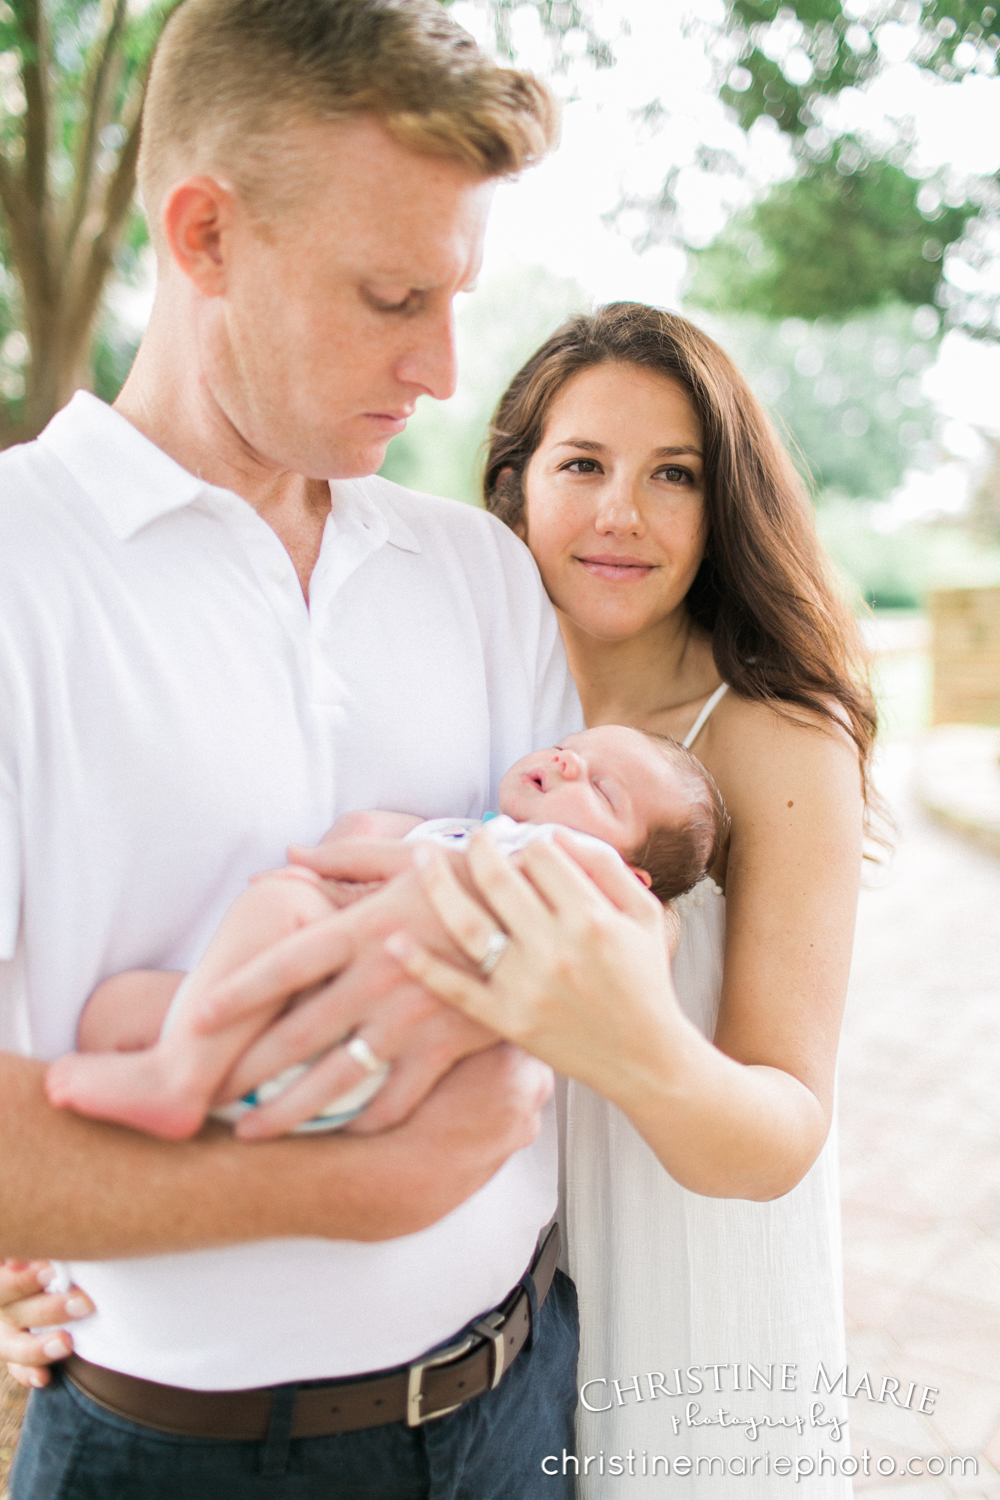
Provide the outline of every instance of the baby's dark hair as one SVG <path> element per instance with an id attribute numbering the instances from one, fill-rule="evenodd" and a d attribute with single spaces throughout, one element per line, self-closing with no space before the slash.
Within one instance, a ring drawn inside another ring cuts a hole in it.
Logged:
<path id="1" fill-rule="evenodd" d="M 680 820 L 652 827 L 644 844 L 627 856 L 627 863 L 647 871 L 651 878 L 651 891 L 665 904 L 689 890 L 712 868 L 729 834 L 730 818 L 721 794 L 712 776 L 692 752 L 670 737 L 646 731 L 641 731 L 682 774 L 691 790 L 691 802 Z"/>

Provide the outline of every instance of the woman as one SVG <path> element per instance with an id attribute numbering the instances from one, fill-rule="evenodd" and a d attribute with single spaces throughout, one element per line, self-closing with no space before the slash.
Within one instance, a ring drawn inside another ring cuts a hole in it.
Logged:
<path id="1" fill-rule="evenodd" d="M 687 321 L 625 303 L 568 323 L 522 369 L 499 407 L 486 476 L 487 503 L 530 545 L 557 610 L 589 723 L 630 723 L 689 740 L 722 789 L 733 819 L 732 839 L 709 884 L 684 901 L 673 1000 L 661 909 L 616 862 L 586 857 L 594 883 L 549 845 L 533 846 L 520 876 L 492 857 L 488 840 L 473 853 L 475 876 L 512 941 L 486 984 L 468 980 L 403 941 L 396 945 L 414 975 L 530 1048 L 571 1079 L 565 1098 L 566 1210 L 571 1267 L 582 1295 L 580 1493 L 600 1497 L 614 1487 L 612 1457 L 638 1476 L 662 1454 L 672 1467 L 650 1490 L 698 1497 L 771 1495 L 774 1459 L 792 1456 L 805 1495 L 846 1497 L 850 1481 L 807 1469 L 822 1449 L 839 1460 L 845 1447 L 835 1398 L 812 1395 L 819 1362 L 833 1380 L 843 1367 L 834 1160 L 828 1144 L 836 1040 L 849 963 L 859 867 L 864 780 L 875 725 L 869 697 L 853 680 L 854 625 L 825 578 L 805 499 L 765 415 L 722 351 Z M 496 924 L 463 900 L 439 865 L 424 877 L 443 916 L 474 958 L 482 958 Z"/>
<path id="2" fill-rule="evenodd" d="M 658 912 L 624 872 L 592 870 L 620 910 L 616 919 L 571 863 L 543 844 L 533 847 L 520 878 L 483 843 L 474 857 L 477 884 L 512 941 L 486 983 L 451 969 L 400 938 L 394 945 L 414 977 L 568 1074 L 564 1141 L 569 1264 L 581 1301 L 580 1493 L 600 1497 L 614 1490 L 612 1454 L 641 1474 L 657 1454 L 689 1457 L 659 1483 L 669 1495 L 766 1497 L 774 1492 L 769 1464 L 788 1456 L 807 1496 L 848 1496 L 844 1403 L 827 1393 L 843 1366 L 835 1147 L 829 1142 L 838 1031 L 851 954 L 868 761 L 876 728 L 871 698 L 857 676 L 858 630 L 828 579 L 802 488 L 763 410 L 721 349 L 688 321 L 636 304 L 615 304 L 561 328 L 518 374 L 498 408 L 485 475 L 486 504 L 528 542 L 557 611 L 588 724 L 628 723 L 691 743 L 720 786 L 733 820 L 729 846 L 709 881 L 679 903 L 682 933 L 671 996 Z M 485 951 L 493 928 L 436 863 L 424 877 L 439 912 L 473 959 Z"/>

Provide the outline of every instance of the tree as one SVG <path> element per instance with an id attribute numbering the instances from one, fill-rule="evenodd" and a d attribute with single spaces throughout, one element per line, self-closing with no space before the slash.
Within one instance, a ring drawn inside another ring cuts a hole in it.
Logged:
<path id="1" fill-rule="evenodd" d="M 0 444 L 34 435 L 80 383 L 89 383 L 94 327 L 103 293 L 132 213 L 141 106 L 146 73 L 155 40 L 175 0 L 156 0 L 139 15 L 131 15 L 125 0 L 0 0 L 0 247 L 5 269 L 0 317 L 9 369 L 0 416 Z"/>
<path id="2" fill-rule="evenodd" d="M 1000 240 L 1000 175 L 960 184 L 943 175 L 924 183 L 907 175 L 912 149 L 904 126 L 892 147 L 855 137 L 836 137 L 828 105 L 843 89 L 863 87 L 888 63 L 906 59 L 952 83 L 972 73 L 996 74 L 1000 37 L 996 4 L 973 0 L 815 0 L 729 0 L 726 25 L 717 49 L 721 99 L 732 106 L 745 130 L 763 116 L 772 118 L 791 140 L 798 163 L 797 182 L 773 191 L 754 213 L 752 228 L 774 247 L 783 236 L 798 244 L 804 231 L 822 233 L 812 244 L 829 269 L 840 254 L 846 271 L 839 293 L 821 276 L 816 279 L 823 302 L 813 310 L 838 315 L 833 308 L 857 285 L 859 309 L 896 296 L 908 301 L 935 301 L 946 310 L 947 321 L 980 336 L 1000 337 L 1000 301 L 982 289 L 978 273 L 997 251 Z M 871 250 L 881 231 L 886 262 L 880 271 Z M 756 278 L 756 291 L 765 296 L 764 276 Z M 934 226 L 923 232 L 921 218 Z"/>
<path id="3" fill-rule="evenodd" d="M 996 4 L 974 0 L 912 0 L 876 0 L 869 4 L 842 4 L 836 0 L 729 0 L 726 27 L 729 68 L 720 91 L 722 99 L 735 109 L 745 130 L 762 115 L 770 115 L 789 136 L 804 137 L 821 124 L 820 101 L 849 87 L 860 87 L 874 77 L 889 56 L 907 53 L 916 64 L 951 82 L 973 71 L 995 72 L 1000 40 Z"/>
<path id="4" fill-rule="evenodd" d="M 940 279 L 940 265 L 945 248 L 961 239 L 974 206 L 946 207 L 935 201 L 932 223 L 920 208 L 921 185 L 888 161 L 870 161 L 848 174 L 832 162 L 815 164 L 810 171 L 777 186 L 751 210 L 735 217 L 710 246 L 696 255 L 697 271 L 689 293 L 694 301 L 726 311 L 749 311 L 773 318 L 849 318 L 853 313 L 897 301 L 917 306 L 933 303 Z"/>

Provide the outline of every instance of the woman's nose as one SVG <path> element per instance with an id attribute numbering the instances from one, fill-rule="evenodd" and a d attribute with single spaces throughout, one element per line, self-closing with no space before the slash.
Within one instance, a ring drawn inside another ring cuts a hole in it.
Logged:
<path id="1" fill-rule="evenodd" d="M 595 519 L 595 528 L 599 534 L 622 535 L 641 534 L 645 529 L 643 517 L 635 486 L 629 478 L 624 476 L 611 485 L 602 497 L 602 501 Z"/>

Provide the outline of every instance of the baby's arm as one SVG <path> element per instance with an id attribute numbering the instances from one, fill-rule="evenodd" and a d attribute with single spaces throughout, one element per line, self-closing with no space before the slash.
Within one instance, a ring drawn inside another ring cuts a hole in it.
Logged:
<path id="1" fill-rule="evenodd" d="M 186 992 L 165 1036 L 153 1031 L 157 1018 L 161 1023 L 182 976 L 139 972 L 108 981 L 94 994 L 95 1016 L 81 1021 L 80 1041 L 118 1050 L 69 1054 L 52 1065 L 46 1075 L 46 1090 L 51 1104 L 91 1116 L 111 1120 L 172 1139 L 184 1139 L 199 1131 L 216 1093 L 244 1051 L 274 1017 L 265 1011 L 209 1037 L 193 1030 L 190 1017 L 201 993 L 244 963 L 299 928 L 330 914 L 332 907 L 318 878 L 301 869 L 297 878 L 259 879 L 232 904 L 200 964 L 189 977 Z M 152 1037 L 156 1043 L 141 1050 L 121 1050 L 129 1042 Z M 138 1006 L 131 1002 L 138 988 Z"/>
<path id="2" fill-rule="evenodd" d="M 322 846 L 341 839 L 401 839 L 424 820 L 417 816 L 403 813 L 376 810 L 349 812 L 341 816 L 321 841 Z"/>

